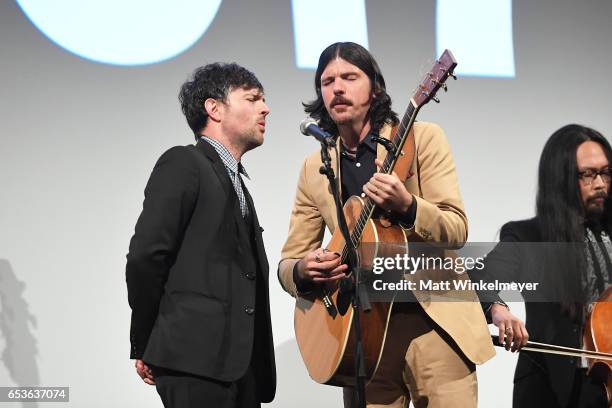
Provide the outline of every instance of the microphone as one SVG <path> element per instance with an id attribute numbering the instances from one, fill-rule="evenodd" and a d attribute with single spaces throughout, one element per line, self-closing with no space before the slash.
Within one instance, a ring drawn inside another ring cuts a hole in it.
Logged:
<path id="1" fill-rule="evenodd" d="M 324 144 L 329 147 L 333 147 L 336 143 L 333 137 L 328 133 L 323 130 L 319 127 L 317 122 L 311 117 L 308 117 L 301 121 L 300 125 L 300 129 L 301 133 L 307 136 L 312 136 L 320 142 Z"/>

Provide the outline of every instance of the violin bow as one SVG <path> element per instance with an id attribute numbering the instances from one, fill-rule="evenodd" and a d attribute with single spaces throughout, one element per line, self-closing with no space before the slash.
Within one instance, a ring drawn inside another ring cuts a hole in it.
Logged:
<path id="1" fill-rule="evenodd" d="M 546 353 L 570 356 L 601 359 L 608 361 L 612 361 L 612 353 L 599 352 L 574 348 L 543 343 L 532 341 L 528 341 L 526 345 L 519 350 L 522 351 L 528 351 Z M 502 343 L 500 343 L 498 335 L 491 335 L 492 340 L 494 345 L 500 347 L 504 347 Z"/>

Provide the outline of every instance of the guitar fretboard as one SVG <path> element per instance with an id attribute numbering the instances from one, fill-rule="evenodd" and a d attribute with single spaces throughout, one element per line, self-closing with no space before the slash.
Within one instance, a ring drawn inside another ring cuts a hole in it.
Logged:
<path id="1" fill-rule="evenodd" d="M 395 134 L 390 140 L 392 146 L 397 154 L 387 153 L 381 172 L 388 174 L 391 173 L 397 161 L 397 157 L 404 145 L 408 132 L 416 117 L 417 111 L 411 101 L 406 110 Z M 351 234 L 351 244 L 353 248 L 357 248 L 366 224 L 371 217 L 376 206 L 373 201 L 367 197 L 364 198 L 365 204 Z M 343 261 L 347 258 L 348 252 L 345 246 L 342 256 Z"/>

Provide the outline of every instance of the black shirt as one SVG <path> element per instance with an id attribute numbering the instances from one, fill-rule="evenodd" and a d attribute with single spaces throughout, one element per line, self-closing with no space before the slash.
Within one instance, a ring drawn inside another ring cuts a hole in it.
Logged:
<path id="1" fill-rule="evenodd" d="M 364 197 L 363 188 L 376 171 L 376 167 L 375 163 L 377 146 L 375 142 L 371 140 L 371 135 L 368 135 L 358 146 L 355 154 L 350 154 L 348 150 L 343 145 L 341 148 L 341 155 L 340 164 L 341 168 L 342 200 L 344 204 L 349 197 L 354 195 Z"/>
<path id="2" fill-rule="evenodd" d="M 348 153 L 346 148 L 342 147 L 340 163 L 341 169 L 342 199 L 343 203 L 347 201 L 349 197 L 354 195 L 364 197 L 363 186 L 367 183 L 377 170 L 374 162 L 377 156 L 377 143 L 371 140 L 374 134 L 370 133 L 364 139 L 358 146 L 354 156 Z M 416 216 L 416 200 L 413 200 L 412 205 L 405 214 L 394 214 L 396 220 L 407 226 L 413 226 Z"/>

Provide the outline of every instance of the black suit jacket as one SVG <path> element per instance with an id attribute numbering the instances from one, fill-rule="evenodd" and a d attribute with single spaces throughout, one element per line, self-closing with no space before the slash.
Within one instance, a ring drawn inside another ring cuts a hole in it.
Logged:
<path id="1" fill-rule="evenodd" d="M 537 245 L 542 241 L 537 224 L 537 219 L 533 218 L 528 220 L 509 222 L 502 227 L 500 234 L 500 244 L 487 255 L 483 273 L 487 280 L 493 280 L 523 282 L 540 281 L 550 289 L 561 274 L 557 268 L 550 268 L 551 256 L 544 251 L 557 251 L 566 247 Z M 581 326 L 564 312 L 559 302 L 542 302 L 542 291 L 536 294 L 525 292 L 526 326 L 530 336 L 530 340 L 571 347 L 580 347 Z M 576 358 L 550 354 L 527 352 L 521 352 L 516 367 L 514 381 L 529 381 L 529 374 L 543 374 L 548 377 L 551 386 L 561 406 L 566 406 L 570 396 L 577 366 Z M 528 402 L 533 395 L 520 396 L 515 394 L 514 406 L 521 406 L 521 398 Z M 554 299 L 554 295 L 550 295 L 549 299 Z"/>
<path id="2" fill-rule="evenodd" d="M 262 402 L 272 401 L 275 391 L 276 379 L 268 293 L 268 265 L 261 234 L 263 230 L 259 225 L 251 197 L 245 189 L 252 216 L 254 236 L 252 241 L 247 223 L 242 218 L 238 199 L 224 164 L 213 147 L 205 141 L 199 141 L 196 146 L 177 146 L 164 153 L 156 163 L 146 187 L 142 213 L 137 222 L 127 258 L 126 275 L 129 303 L 132 309 L 131 328 L 131 358 L 141 359 L 150 364 L 224 381 L 235 381 L 245 374 L 252 358 L 258 378 L 258 391 Z"/>

